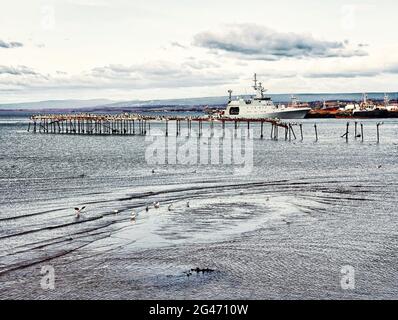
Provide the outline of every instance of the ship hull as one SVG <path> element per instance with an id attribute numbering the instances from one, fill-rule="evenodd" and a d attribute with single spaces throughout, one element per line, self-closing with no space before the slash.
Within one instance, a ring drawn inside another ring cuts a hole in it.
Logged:
<path id="1" fill-rule="evenodd" d="M 299 109 L 299 108 L 295 110 L 290 110 L 278 111 L 263 113 L 244 113 L 237 115 L 229 115 L 225 118 L 240 119 L 294 119 L 304 119 L 307 114 L 310 110 L 309 108 L 303 108 Z"/>

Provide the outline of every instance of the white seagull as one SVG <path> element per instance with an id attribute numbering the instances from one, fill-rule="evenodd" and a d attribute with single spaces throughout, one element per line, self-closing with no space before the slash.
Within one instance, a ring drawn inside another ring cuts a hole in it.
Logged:
<path id="1" fill-rule="evenodd" d="M 170 204 L 168 207 L 168 211 L 172 211 L 173 204 Z"/>
<path id="2" fill-rule="evenodd" d="M 136 215 L 135 211 L 132 211 L 131 216 L 130 215 L 131 220 L 135 220 L 137 215 Z"/>
<path id="3" fill-rule="evenodd" d="M 157 210 L 160 206 L 160 203 L 158 202 L 154 202 L 154 206 Z"/>

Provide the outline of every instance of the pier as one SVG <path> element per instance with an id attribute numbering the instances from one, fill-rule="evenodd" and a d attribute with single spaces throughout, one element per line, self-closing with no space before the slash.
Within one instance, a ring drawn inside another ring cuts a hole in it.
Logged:
<path id="1" fill-rule="evenodd" d="M 225 136 L 226 124 L 236 132 L 240 128 L 247 131 L 249 136 L 252 123 L 258 123 L 260 128 L 259 136 L 254 138 L 264 139 L 265 135 L 266 125 L 268 125 L 270 130 L 270 140 L 276 140 L 283 139 L 287 141 L 297 140 L 304 141 L 303 128 L 304 123 L 286 122 L 276 119 L 271 119 L 241 118 L 237 119 L 227 118 L 199 117 L 159 116 L 144 116 L 141 114 L 130 114 L 126 113 L 116 115 L 94 114 L 48 114 L 31 116 L 28 126 L 28 132 L 46 134 L 92 135 L 101 135 L 144 136 L 150 133 L 151 128 L 151 124 L 157 123 L 164 128 L 165 136 L 169 136 L 170 132 L 170 124 L 173 124 L 176 136 L 181 136 L 183 127 L 187 136 L 191 136 L 192 128 L 197 127 L 197 137 L 203 137 L 203 123 L 207 123 L 208 128 L 210 132 L 210 136 L 214 136 L 214 129 L 216 125 L 222 130 L 223 137 Z M 354 121 L 354 140 L 360 139 L 362 143 L 364 140 L 364 124 Z M 319 141 L 319 133 L 317 123 L 307 123 L 314 128 L 314 143 Z M 350 129 L 350 123 L 347 121 L 345 131 L 341 137 L 347 142 L 349 141 Z M 376 123 L 377 143 L 380 143 L 381 138 L 380 127 L 383 123 Z M 360 132 L 358 129 L 358 123 L 360 126 Z M 298 127 L 296 135 L 295 127 Z"/>
<path id="2" fill-rule="evenodd" d="M 211 132 L 214 131 L 215 124 L 219 124 L 225 133 L 226 123 L 233 123 L 235 131 L 243 124 L 246 125 L 249 132 L 251 123 L 261 123 L 260 138 L 264 138 L 264 124 L 271 125 L 271 138 L 277 140 L 279 135 L 279 129 L 285 130 L 285 138 L 293 136 L 296 138 L 292 123 L 287 123 L 274 119 L 220 119 L 205 117 L 185 117 L 145 116 L 133 114 L 109 115 L 79 114 L 69 114 L 65 115 L 51 114 L 46 115 L 35 115 L 31 117 L 28 126 L 28 131 L 33 133 L 54 134 L 91 135 L 137 135 L 146 136 L 150 131 L 152 122 L 164 123 L 165 135 L 168 136 L 170 123 L 174 122 L 177 136 L 181 135 L 181 129 L 184 123 L 189 136 L 193 127 L 193 123 L 196 123 L 199 137 L 203 135 L 203 123 L 208 123 Z"/>

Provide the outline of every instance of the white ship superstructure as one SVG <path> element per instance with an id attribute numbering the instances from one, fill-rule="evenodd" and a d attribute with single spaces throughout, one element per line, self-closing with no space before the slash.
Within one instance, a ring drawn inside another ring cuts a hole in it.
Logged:
<path id="1" fill-rule="evenodd" d="M 232 101 L 231 90 L 229 90 L 230 99 L 224 114 L 224 117 L 229 118 L 242 118 L 265 119 L 303 119 L 311 109 L 307 107 L 300 107 L 296 105 L 289 106 L 281 105 L 276 106 L 270 97 L 265 96 L 266 89 L 263 88 L 262 83 L 257 81 L 256 73 L 254 76 L 254 85 L 253 87 L 256 93 L 254 97 L 249 99 L 238 98 Z"/>

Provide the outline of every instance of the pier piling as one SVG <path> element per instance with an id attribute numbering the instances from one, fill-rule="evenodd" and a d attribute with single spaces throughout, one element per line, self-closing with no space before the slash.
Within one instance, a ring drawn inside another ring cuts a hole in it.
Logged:
<path id="1" fill-rule="evenodd" d="M 303 127 L 301 123 L 299 125 L 300 129 L 301 139 L 302 142 L 303 140 Z"/>
<path id="2" fill-rule="evenodd" d="M 380 122 L 376 124 L 377 132 L 377 142 L 379 145 L 380 141 L 380 132 L 379 128 L 381 124 L 382 125 L 382 123 L 381 123 Z"/>
<path id="3" fill-rule="evenodd" d="M 363 124 L 362 123 L 360 124 L 361 128 L 361 142 L 364 142 L 364 135 Z"/>
<path id="4" fill-rule="evenodd" d="M 315 139 L 316 137 L 315 142 L 318 142 L 318 135 L 317 124 L 314 124 L 315 134 Z"/>

